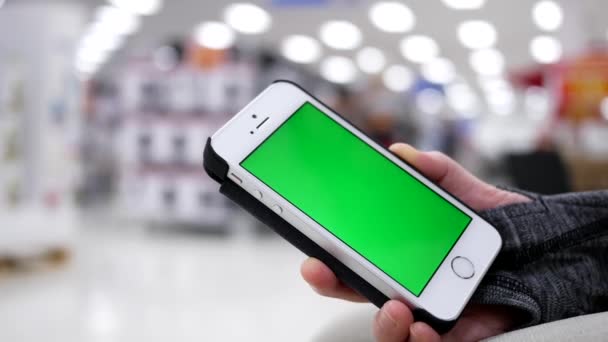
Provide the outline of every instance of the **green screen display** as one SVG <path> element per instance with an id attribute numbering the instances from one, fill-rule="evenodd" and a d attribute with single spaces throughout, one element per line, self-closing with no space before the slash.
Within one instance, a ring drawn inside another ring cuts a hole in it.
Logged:
<path id="1" fill-rule="evenodd" d="M 419 296 L 458 239 L 470 222 L 471 218 L 311 104 L 307 102 L 284 123 L 264 142 L 241 163 L 243 167 L 292 204 L 415 295 Z"/>

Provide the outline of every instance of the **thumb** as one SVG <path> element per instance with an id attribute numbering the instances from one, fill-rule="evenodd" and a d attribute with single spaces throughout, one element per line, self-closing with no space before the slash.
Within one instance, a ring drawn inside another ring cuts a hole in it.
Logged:
<path id="1" fill-rule="evenodd" d="M 462 200 L 475 207 L 483 207 L 479 202 L 478 196 L 491 190 L 491 187 L 474 176 L 452 159 L 440 152 L 422 152 L 407 144 L 398 143 L 391 146 L 389 149 L 398 156 L 416 168 L 421 173 L 433 182 Z"/>
<path id="2" fill-rule="evenodd" d="M 384 305 L 377 314 L 374 320 L 373 327 L 374 336 L 378 342 L 399 342 L 404 341 L 408 338 L 410 326 L 413 324 L 413 316 L 409 308 L 404 304 L 395 300 L 391 300 L 384 304 Z"/>
<path id="3" fill-rule="evenodd" d="M 449 158 L 443 158 L 439 153 L 429 152 L 422 152 L 407 144 L 401 143 L 397 143 L 390 146 L 389 150 L 413 166 L 417 169 L 433 182 L 438 183 L 442 181 L 446 176 L 449 169 Z"/>
<path id="4" fill-rule="evenodd" d="M 423 152 L 419 151 L 410 145 L 402 143 L 398 143 L 391 146 L 389 149 L 398 156 L 410 164 L 432 181 L 436 183 L 450 191 L 455 190 L 454 185 L 465 183 L 469 185 L 477 179 L 452 159 L 440 152 Z"/>

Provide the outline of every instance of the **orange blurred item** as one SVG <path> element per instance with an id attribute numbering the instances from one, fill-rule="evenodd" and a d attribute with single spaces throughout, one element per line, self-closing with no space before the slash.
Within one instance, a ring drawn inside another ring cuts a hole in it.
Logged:
<path id="1" fill-rule="evenodd" d="M 562 99 L 559 109 L 559 117 L 567 121 L 571 121 L 575 123 L 579 123 L 583 121 L 601 119 L 600 105 L 603 99 L 608 98 L 608 53 L 602 52 L 594 52 L 572 60 L 559 68 L 560 90 L 562 94 Z"/>
<path id="2" fill-rule="evenodd" d="M 227 59 L 227 50 L 218 50 L 206 48 L 201 46 L 195 42 L 190 42 L 187 49 L 187 59 L 188 63 L 205 70 L 217 68 L 225 63 Z"/>
<path id="3" fill-rule="evenodd" d="M 608 189 L 608 160 L 596 160 L 583 158 L 577 157 L 579 158 L 572 158 L 568 160 L 569 169 L 571 177 L 571 182 L 575 191 L 588 191 Z"/>

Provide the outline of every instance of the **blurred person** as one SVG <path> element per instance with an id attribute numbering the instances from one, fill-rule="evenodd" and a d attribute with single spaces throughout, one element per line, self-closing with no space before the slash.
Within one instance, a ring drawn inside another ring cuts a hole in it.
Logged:
<path id="1" fill-rule="evenodd" d="M 372 78 L 368 87 L 362 97 L 366 100 L 360 104 L 366 114 L 361 126 L 366 133 L 384 146 L 388 146 L 399 139 L 404 139 L 410 142 L 414 142 L 417 136 L 416 129 L 407 116 L 408 112 L 406 110 L 403 102 L 397 94 L 388 90 L 384 85 L 381 78 Z"/>
<path id="2" fill-rule="evenodd" d="M 553 142 L 551 136 L 547 134 L 540 137 L 535 147 L 532 151 L 520 152 L 510 152 L 505 157 L 507 171 L 514 183 L 516 187 L 537 193 L 549 195 L 570 192 L 572 188 L 570 183 L 571 175 L 570 177 L 566 162 Z"/>
<path id="3" fill-rule="evenodd" d="M 452 330 L 442 337 L 424 322 L 414 322 L 412 311 L 401 301 L 389 300 L 376 314 L 373 324 L 374 335 L 379 342 L 424 341 L 475 341 L 521 328 L 571 317 L 608 310 L 608 191 L 602 191 L 546 196 L 515 190 L 500 189 L 481 181 L 444 154 L 437 152 L 421 152 L 406 144 L 395 144 L 389 149 L 400 157 L 415 166 L 426 176 L 476 210 L 498 229 L 503 239 L 503 249 Z M 329 268 L 317 259 L 310 258 L 302 264 L 301 271 L 303 277 L 315 291 L 324 296 L 356 302 L 368 302 L 365 298 L 340 282 Z"/>
<path id="4" fill-rule="evenodd" d="M 355 93 L 346 86 L 341 85 L 336 87 L 336 98 L 332 106 L 334 110 L 342 115 L 352 123 L 357 126 L 361 126 L 363 119 L 362 114 L 360 110 L 360 106 L 359 102 Z"/>

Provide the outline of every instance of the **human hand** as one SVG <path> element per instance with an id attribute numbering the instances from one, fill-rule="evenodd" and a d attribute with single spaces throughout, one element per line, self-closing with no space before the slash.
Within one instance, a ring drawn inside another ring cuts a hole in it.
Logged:
<path id="1" fill-rule="evenodd" d="M 441 337 L 425 323 L 419 322 L 414 323 L 411 310 L 404 304 L 394 299 L 385 304 L 375 317 L 374 324 L 374 334 L 377 340 L 382 342 L 413 341 L 475 341 L 507 331 L 512 325 L 513 314 L 507 308 L 494 306 L 471 306 L 466 308 L 454 328 L 447 334 Z M 421 152 L 406 144 L 399 143 L 391 146 L 391 151 L 415 167 L 428 178 L 475 210 L 483 210 L 511 204 L 527 202 L 531 199 L 519 194 L 499 189 L 478 179 L 453 160 L 440 152 Z M 302 263 L 301 272 L 303 277 L 315 291 L 324 296 L 342 299 L 355 302 L 367 302 L 367 299 L 340 282 L 331 270 L 319 260 L 310 258 Z"/>

